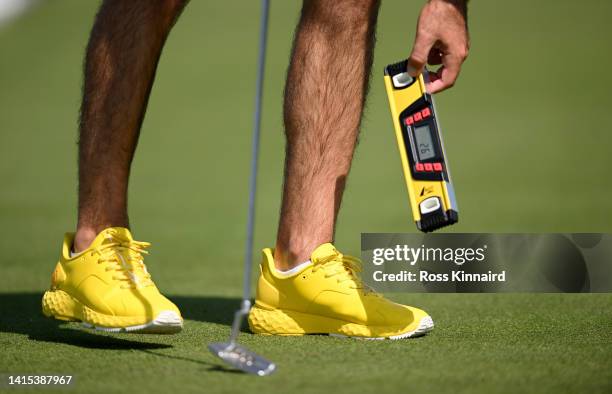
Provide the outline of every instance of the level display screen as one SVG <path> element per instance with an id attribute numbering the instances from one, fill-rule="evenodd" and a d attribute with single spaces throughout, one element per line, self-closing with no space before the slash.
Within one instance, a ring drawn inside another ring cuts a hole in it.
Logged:
<path id="1" fill-rule="evenodd" d="M 431 158 L 435 157 L 435 154 L 433 145 L 433 141 L 429 125 L 425 124 L 425 125 L 415 127 L 414 132 L 416 141 L 416 145 L 419 161 L 424 161 Z"/>

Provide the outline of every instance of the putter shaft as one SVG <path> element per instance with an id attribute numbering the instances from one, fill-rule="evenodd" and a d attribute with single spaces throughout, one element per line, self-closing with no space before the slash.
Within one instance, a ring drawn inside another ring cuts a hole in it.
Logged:
<path id="1" fill-rule="evenodd" d="M 255 215 L 255 207 L 261 122 L 263 85 L 264 77 L 269 7 L 269 0 L 262 0 L 262 8 L 259 39 L 259 50 L 257 66 L 257 77 L 252 141 L 251 162 L 251 168 L 249 180 L 249 195 L 246 245 L 244 259 L 243 295 L 239 309 L 235 313 L 230 335 L 229 342 L 209 344 L 209 348 L 215 355 L 231 365 L 245 372 L 254 374 L 258 376 L 267 376 L 276 370 L 276 365 L 245 348 L 238 344 L 237 340 L 244 316 L 248 315 L 251 307 L 251 284 Z"/>

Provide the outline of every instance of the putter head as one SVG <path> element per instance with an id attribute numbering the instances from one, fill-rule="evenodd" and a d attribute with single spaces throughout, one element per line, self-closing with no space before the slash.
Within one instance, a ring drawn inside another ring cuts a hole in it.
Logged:
<path id="1" fill-rule="evenodd" d="M 254 374 L 258 376 L 265 376 L 273 373 L 276 369 L 276 365 L 244 347 L 236 343 L 225 342 L 223 343 L 213 343 L 208 345 L 209 350 L 218 357 L 227 363 L 244 372 Z"/>

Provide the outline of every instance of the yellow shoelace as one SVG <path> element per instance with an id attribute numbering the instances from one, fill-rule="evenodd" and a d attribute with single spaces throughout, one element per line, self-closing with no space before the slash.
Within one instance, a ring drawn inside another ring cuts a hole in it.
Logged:
<path id="1" fill-rule="evenodd" d="M 324 270 L 326 279 L 333 276 L 338 276 L 338 283 L 349 281 L 353 282 L 352 288 L 361 290 L 368 295 L 380 296 L 374 290 L 363 282 L 359 274 L 362 272 L 363 265 L 360 259 L 356 257 L 336 252 L 335 254 L 331 254 L 317 259 L 313 262 L 314 266 L 312 270 L 313 273 L 320 269 Z"/>
<path id="2" fill-rule="evenodd" d="M 92 254 L 99 254 L 98 264 L 107 264 L 106 271 L 114 271 L 117 273 L 113 276 L 113 280 L 124 281 L 120 288 L 135 288 L 153 285 L 150 274 L 148 272 L 143 260 L 143 254 L 149 254 L 145 249 L 151 246 L 150 243 L 131 240 L 132 241 L 114 238 L 109 236 L 110 241 L 93 249 Z"/>

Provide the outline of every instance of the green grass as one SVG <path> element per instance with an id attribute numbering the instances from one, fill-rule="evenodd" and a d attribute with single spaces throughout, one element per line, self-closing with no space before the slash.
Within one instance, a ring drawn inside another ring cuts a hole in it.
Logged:
<path id="1" fill-rule="evenodd" d="M 436 331 L 422 339 L 394 342 L 364 342 L 323 337 L 285 338 L 257 337 L 245 332 L 240 340 L 280 364 L 278 374 L 262 380 L 226 371 L 205 349 L 207 342 L 223 340 L 240 293 L 257 24 L 257 3 L 191 2 L 169 38 L 161 61 L 132 174 L 129 210 L 136 238 L 154 243 L 148 265 L 158 285 L 180 305 L 187 319 L 184 333 L 173 337 L 102 335 L 40 317 L 39 302 L 56 260 L 63 232 L 75 228 L 76 120 L 80 92 L 82 56 L 97 2 L 67 0 L 44 2 L 19 21 L 0 29 L 0 372 L 75 373 L 77 389 L 86 392 L 116 392 L 139 388 L 155 392 L 174 390 L 215 393 L 254 390 L 269 392 L 393 392 L 402 391 L 457 392 L 607 392 L 612 387 L 612 295 L 500 295 L 400 294 L 393 298 L 429 310 L 437 323 Z M 457 87 L 437 97 L 462 220 L 446 232 L 563 232 L 594 231 L 611 232 L 611 119 L 612 54 L 608 52 L 612 3 L 604 1 L 523 1 L 473 2 L 471 16 L 472 52 Z M 361 137 L 338 226 L 337 245 L 343 250 L 357 254 L 361 232 L 414 232 L 381 77 L 382 67 L 409 54 L 419 2 L 384 1 L 379 19 L 378 40 L 371 91 Z M 281 97 L 292 32 L 298 11 L 298 3 L 277 1 L 272 5 L 264 116 L 256 246 L 273 245 L 279 208 L 283 155 Z"/>
<path id="2" fill-rule="evenodd" d="M 556 392 L 603 392 L 610 389 L 612 356 L 610 349 L 612 338 L 609 311 L 610 297 L 606 295 L 419 295 L 395 297 L 399 300 L 418 304 L 429 310 L 439 324 L 436 330 L 426 337 L 404 341 L 363 341 L 314 336 L 288 338 L 256 336 L 244 333 L 240 338 L 244 344 L 278 363 L 280 369 L 275 375 L 260 379 L 226 370 L 206 349 L 206 344 L 226 338 L 232 310 L 238 306 L 238 299 L 210 296 L 173 296 L 173 300 L 180 305 L 187 320 L 184 332 L 177 336 L 105 335 L 83 330 L 76 323 L 60 324 L 39 316 L 40 293 L 15 293 L 0 296 L 4 308 L 0 329 L 3 347 L 9 346 L 11 357 L 4 368 L 12 372 L 75 373 L 75 386 L 84 391 L 116 392 L 128 390 L 155 392 L 175 389 L 187 392 L 227 393 L 236 392 L 395 392 L 402 390 L 413 392 Z"/>

